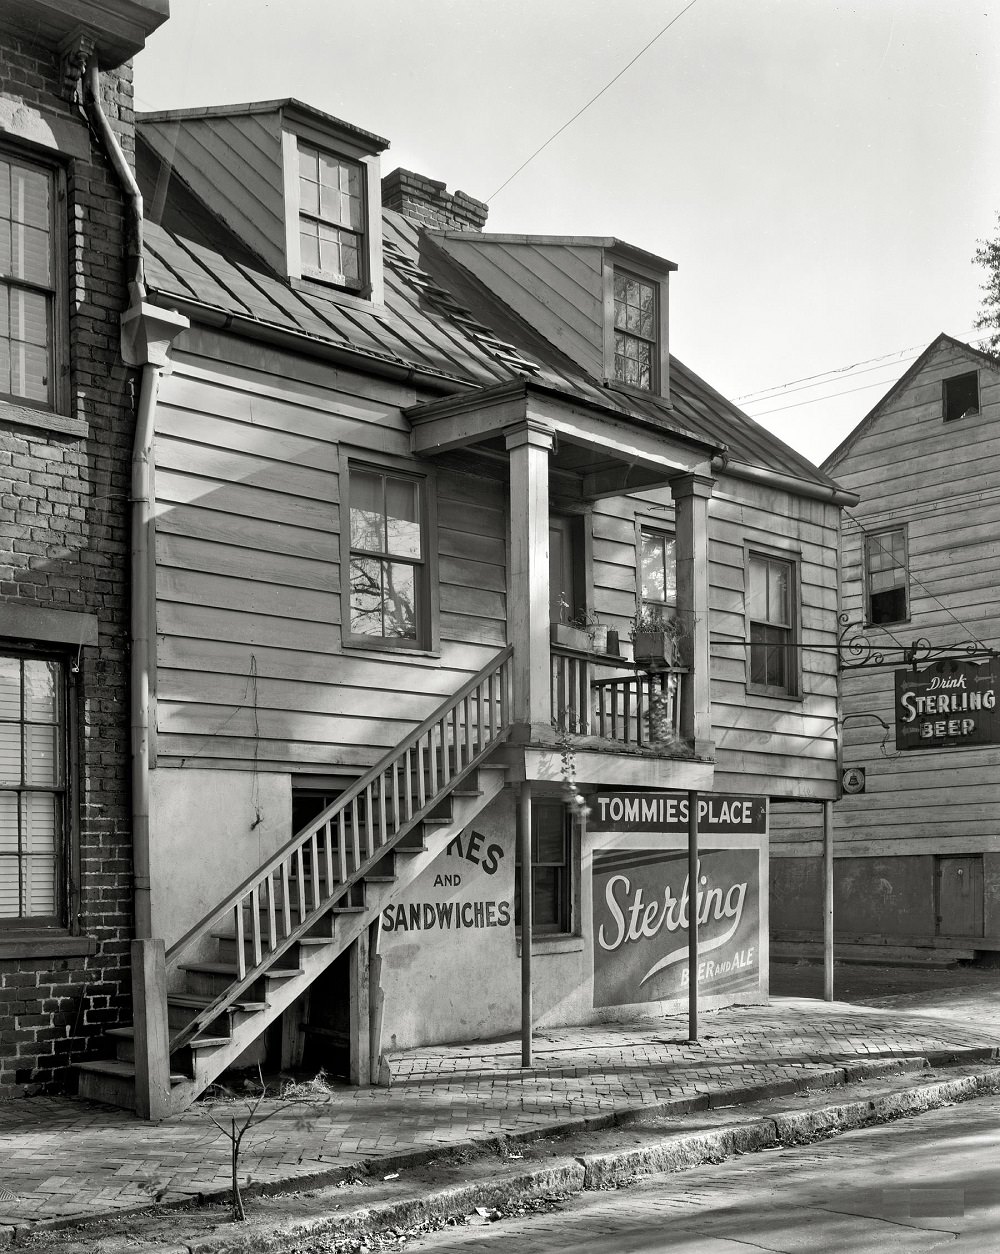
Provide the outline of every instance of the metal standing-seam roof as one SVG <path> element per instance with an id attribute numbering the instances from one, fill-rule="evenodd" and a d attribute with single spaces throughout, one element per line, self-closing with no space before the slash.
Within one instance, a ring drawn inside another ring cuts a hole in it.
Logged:
<path id="1" fill-rule="evenodd" d="M 675 357 L 671 357 L 670 403 L 608 388 L 560 352 L 399 213 L 383 211 L 385 307 L 376 311 L 342 304 L 274 272 L 233 235 L 182 183 L 172 180 L 166 226 L 148 221 L 144 227 L 145 279 L 151 297 L 165 304 L 178 304 L 196 316 L 198 309 L 297 336 L 307 352 L 311 343 L 343 349 L 364 359 L 397 365 L 440 380 L 443 390 L 490 387 L 517 378 L 530 378 L 567 395 L 661 427 L 664 433 L 724 448 L 729 460 L 823 487 L 837 488 L 832 479 L 724 398 Z"/>

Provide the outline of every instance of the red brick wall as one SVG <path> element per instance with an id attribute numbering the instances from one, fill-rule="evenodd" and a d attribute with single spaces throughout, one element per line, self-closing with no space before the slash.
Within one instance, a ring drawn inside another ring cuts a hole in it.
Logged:
<path id="1" fill-rule="evenodd" d="M 461 191 L 449 194 L 444 183 L 399 167 L 382 179 L 382 195 L 383 207 L 400 213 L 419 225 L 445 229 L 482 231 L 488 216 L 488 206 Z"/>
<path id="2" fill-rule="evenodd" d="M 0 1098 L 61 1088 L 70 1080 L 69 1064 L 96 1054 L 99 1034 L 112 1023 L 130 1020 L 128 958 L 132 924 L 127 662 L 128 570 L 128 507 L 133 381 L 120 359 L 117 323 L 125 302 L 125 247 L 121 190 L 110 165 L 92 137 L 89 158 L 66 159 L 69 284 L 69 401 L 61 410 L 90 424 L 86 439 L 11 424 L 0 405 L 0 623 L 4 605 L 69 610 L 98 616 L 99 646 L 83 648 L 75 684 L 77 698 L 79 883 L 69 931 L 97 942 L 93 955 L 32 956 L 30 943 L 20 957 L 0 956 Z M 59 56 L 0 25 L 0 91 L 56 113 L 87 134 L 78 106 L 61 97 Z M 131 67 L 102 74 L 104 108 L 130 161 L 134 150 Z"/>

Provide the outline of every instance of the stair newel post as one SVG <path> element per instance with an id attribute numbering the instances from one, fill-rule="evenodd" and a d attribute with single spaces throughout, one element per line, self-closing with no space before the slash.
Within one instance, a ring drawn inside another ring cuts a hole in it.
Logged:
<path id="1" fill-rule="evenodd" d="M 133 990 L 136 1112 L 141 1119 L 160 1120 L 170 1115 L 170 1078 L 165 949 L 162 938 L 139 939 L 131 942 L 131 965 Z"/>

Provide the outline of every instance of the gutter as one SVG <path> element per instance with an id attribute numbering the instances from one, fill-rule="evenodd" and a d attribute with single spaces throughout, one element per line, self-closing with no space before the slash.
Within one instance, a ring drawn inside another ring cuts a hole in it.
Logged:
<path id="1" fill-rule="evenodd" d="M 856 505 L 861 498 L 857 494 L 832 484 L 828 485 L 802 480 L 790 475 L 733 461 L 723 457 L 715 457 L 712 461 L 712 468 L 714 472 L 800 496 L 821 501 L 841 507 Z"/>
<path id="2" fill-rule="evenodd" d="M 149 821 L 152 646 L 154 610 L 152 455 L 156 405 L 161 372 L 168 364 L 169 349 L 175 336 L 190 325 L 187 319 L 147 304 L 142 255 L 143 233 L 143 203 L 140 189 L 101 105 L 99 68 L 96 53 L 88 62 L 84 95 L 85 111 L 124 191 L 129 222 L 128 279 L 129 305 L 121 319 L 121 350 L 124 363 L 141 371 L 131 458 L 130 525 L 130 665 L 131 801 L 135 938 L 141 940 L 152 937 Z"/>
<path id="3" fill-rule="evenodd" d="M 156 293 L 152 299 L 161 298 L 169 301 L 170 308 L 177 311 L 193 322 L 285 350 L 357 369 L 361 363 L 366 372 L 403 384 L 418 385 L 448 395 L 479 390 L 483 385 L 427 368 L 401 364 L 392 359 L 364 352 L 353 347 L 341 346 L 320 338 L 221 310 L 199 301 L 170 293 Z"/>

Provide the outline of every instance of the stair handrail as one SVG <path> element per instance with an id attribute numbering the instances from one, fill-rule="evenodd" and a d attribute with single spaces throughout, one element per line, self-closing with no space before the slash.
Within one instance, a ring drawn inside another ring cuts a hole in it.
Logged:
<path id="1" fill-rule="evenodd" d="M 498 677 L 500 716 L 495 727 L 482 728 L 490 734 L 471 759 L 449 777 L 444 787 L 432 789 L 424 803 L 413 810 L 402 823 L 396 822 L 392 835 L 378 846 L 378 858 L 382 857 L 436 806 L 489 752 L 509 736 L 510 726 L 509 660 L 513 653 L 513 645 L 507 645 L 370 769 L 294 835 L 171 946 L 166 955 L 168 971 L 178 969 L 179 959 L 194 941 L 201 938 L 252 894 L 257 892 L 284 863 L 311 842 L 318 832 L 339 816 L 383 776 L 420 745 L 420 741 L 489 680 L 492 701 L 493 681 Z M 259 959 L 253 969 L 224 992 L 172 1038 L 171 1049 L 190 1039 L 241 993 L 267 967 Z M 320 905 L 300 917 L 298 927 L 278 947 L 268 951 L 269 965 L 279 956 L 326 911 L 338 901 L 364 873 L 365 862 Z"/>

